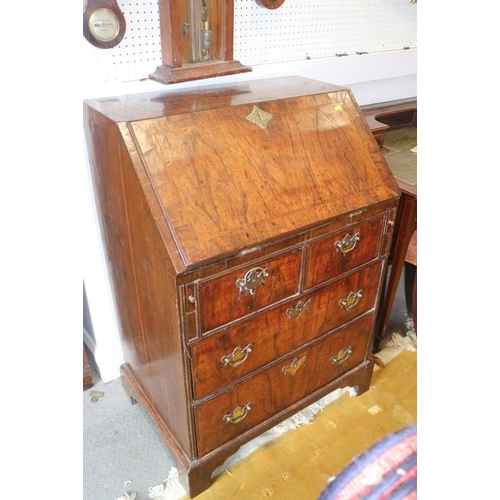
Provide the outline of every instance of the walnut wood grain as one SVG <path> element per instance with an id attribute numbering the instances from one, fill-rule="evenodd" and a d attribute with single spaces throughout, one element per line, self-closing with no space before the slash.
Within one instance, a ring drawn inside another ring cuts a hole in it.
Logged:
<path id="1" fill-rule="evenodd" d="M 302 252 L 298 249 L 273 259 L 260 260 L 258 268 L 266 271 L 269 275 L 255 288 L 254 295 L 249 291 L 241 291 L 237 284 L 238 280 L 243 280 L 246 274 L 256 267 L 251 265 L 197 285 L 198 291 L 200 315 L 201 331 L 205 332 L 269 305 L 298 293 L 301 268 Z"/>
<path id="2" fill-rule="evenodd" d="M 225 460 L 236 452 L 243 445 L 258 435 L 262 434 L 287 418 L 328 394 L 339 388 L 352 387 L 356 390 L 357 395 L 361 395 L 369 389 L 373 370 L 373 363 L 368 360 L 352 370 L 312 393 L 307 397 L 276 414 L 270 419 L 261 423 L 253 429 L 234 438 L 231 442 L 224 445 L 215 451 L 207 454 L 202 457 L 188 460 L 172 437 L 168 428 L 158 415 L 155 409 L 142 391 L 139 383 L 128 369 L 126 364 L 121 366 L 122 374 L 122 381 L 125 392 L 131 398 L 133 403 L 140 402 L 147 412 L 168 446 L 177 467 L 181 484 L 190 498 L 194 498 L 210 487 L 212 481 L 211 476 L 214 470 L 223 464 Z"/>
<path id="3" fill-rule="evenodd" d="M 376 293 L 381 277 L 381 264 L 377 264 L 347 276 L 313 293 L 305 295 L 301 300 L 311 300 L 310 308 L 299 321 L 286 315 L 287 309 L 292 308 L 299 302 L 299 297 L 291 300 L 263 314 L 258 315 L 238 325 L 225 329 L 221 332 L 193 345 L 191 349 L 191 360 L 193 372 L 194 398 L 200 398 L 235 381 L 301 345 L 315 339 L 366 312 L 374 308 L 377 298 Z M 231 352 L 238 346 L 243 347 L 252 343 L 252 351 L 245 362 L 236 368 L 225 366 L 221 360 L 223 356 Z M 363 297 L 354 309 L 348 312 L 339 305 L 339 301 L 348 295 L 351 291 L 363 290 Z"/>
<path id="4" fill-rule="evenodd" d="M 366 360 L 380 297 L 380 287 L 393 231 L 392 220 L 401 192 L 351 93 L 346 89 L 298 77 L 291 77 L 193 89 L 89 100 L 84 102 L 84 125 L 98 212 L 118 317 L 125 364 L 121 371 L 127 392 L 143 405 L 163 436 L 178 466 L 181 482 L 192 497 L 209 487 L 211 472 L 243 444 L 338 387 L 358 386 L 361 392 L 369 388 L 373 364 Z M 245 405 L 244 396 L 270 393 L 267 409 L 243 420 L 245 428 L 222 435 L 212 412 L 228 412 Z M 233 375 L 217 377 L 221 357 L 248 343 L 255 344 L 254 357 L 233 369 Z M 252 267 L 268 265 L 272 273 L 250 298 L 234 282 Z M 354 230 L 363 233 L 354 250 L 339 260 L 334 242 Z M 256 105 L 275 116 L 265 129 L 246 119 Z M 342 359 L 351 343 L 355 349 L 344 365 L 317 369 L 330 355 Z M 287 314 L 301 300 L 310 300 L 311 316 Z M 362 290 L 350 309 L 339 306 L 341 301 Z"/>
<path id="5" fill-rule="evenodd" d="M 357 267 L 371 261 L 379 256 L 382 231 L 384 221 L 379 217 L 347 229 L 307 245 L 307 256 L 305 286 L 307 290 Z M 352 237 L 356 235 L 360 237 L 352 250 L 345 254 L 336 246 L 347 236 Z"/>
<path id="6" fill-rule="evenodd" d="M 265 79 L 239 83 L 207 85 L 189 89 L 170 89 L 163 91 L 148 92 L 139 94 L 115 96 L 111 98 L 90 99 L 86 100 L 85 104 L 117 123 L 133 122 L 141 120 L 187 114 L 193 111 L 199 112 L 208 110 L 283 99 L 287 99 L 299 96 L 310 96 L 343 90 L 343 87 L 295 76 L 283 78 Z"/>
<path id="7" fill-rule="evenodd" d="M 226 255 L 235 248 L 245 248 L 330 218 L 343 212 L 359 210 L 368 204 L 380 202 L 397 193 L 374 181 L 378 169 L 359 136 L 354 105 L 348 91 L 311 97 L 298 97 L 284 101 L 260 103 L 260 107 L 274 117 L 265 130 L 246 119 L 253 109 L 251 104 L 132 123 L 130 128 L 150 178 L 156 187 L 156 193 L 169 226 L 177 236 L 179 251 L 187 268 L 197 262 L 206 262 L 215 254 Z"/>
<path id="8" fill-rule="evenodd" d="M 365 360 L 367 341 L 371 330 L 372 316 L 368 316 L 347 328 L 341 330 L 325 338 L 308 348 L 304 348 L 283 359 L 266 370 L 212 399 L 195 407 L 195 416 L 197 431 L 198 454 L 202 456 L 250 429 L 329 382 L 339 377 Z M 238 407 L 243 407 L 250 402 L 251 408 L 241 422 L 234 424 L 224 421 L 224 416 Z M 331 362 L 331 358 L 338 355 L 341 349 L 352 348 L 352 354 L 341 366 Z M 294 375 L 282 371 L 295 360 L 305 360 Z"/>
<path id="9" fill-rule="evenodd" d="M 183 384 L 183 368 L 180 326 L 177 316 L 176 300 L 168 301 L 161 297 L 168 296 L 175 297 L 174 272 L 154 216 L 154 207 L 148 194 L 143 190 L 141 180 L 133 166 L 133 157 L 126 154 L 125 143 L 121 140 L 120 129 L 104 116 L 89 107 L 84 107 L 88 117 L 87 141 L 97 199 L 99 217 L 107 254 L 111 279 L 118 315 L 124 357 L 134 374 L 142 383 L 142 389 L 154 403 L 187 454 L 190 450 L 187 398 L 188 387 Z M 165 391 L 165 384 L 170 384 L 171 389 Z"/>

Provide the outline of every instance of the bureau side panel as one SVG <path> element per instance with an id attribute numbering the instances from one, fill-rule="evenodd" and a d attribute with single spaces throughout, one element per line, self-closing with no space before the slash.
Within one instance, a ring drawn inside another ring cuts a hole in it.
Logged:
<path id="1" fill-rule="evenodd" d="M 84 105 L 84 124 L 99 217 L 119 322 L 124 358 L 135 378 L 181 448 L 189 455 L 188 415 L 179 328 L 176 309 L 175 275 L 143 188 L 135 170 L 130 151 L 118 125 L 89 106 Z"/>
<path id="2" fill-rule="evenodd" d="M 84 105 L 84 127 L 99 220 L 115 303 L 125 359 L 135 367 L 145 364 L 144 350 L 136 347 L 140 342 L 142 331 L 130 245 L 130 240 L 120 161 L 120 145 L 121 139 L 115 124 L 92 108 Z"/>
<path id="3" fill-rule="evenodd" d="M 187 455 L 191 456 L 189 445 L 189 419 L 187 393 L 183 357 L 176 275 L 163 238 L 164 230 L 157 225 L 162 219 L 152 207 L 153 198 L 147 178 L 142 175 L 143 171 L 141 163 L 135 152 L 126 125 L 120 125 L 129 153 L 123 172 L 124 192 L 127 201 L 128 219 L 130 231 L 130 241 L 142 326 L 141 348 L 147 361 L 146 366 L 136 367 L 139 371 L 139 384 L 177 442 Z"/>

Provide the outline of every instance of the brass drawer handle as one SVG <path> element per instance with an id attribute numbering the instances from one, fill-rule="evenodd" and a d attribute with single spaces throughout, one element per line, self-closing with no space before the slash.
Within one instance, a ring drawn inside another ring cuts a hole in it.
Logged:
<path id="1" fill-rule="evenodd" d="M 332 357 L 331 360 L 332 364 L 334 363 L 338 365 L 340 365 L 346 361 L 349 357 L 352 352 L 352 348 L 351 346 L 346 349 L 341 349 L 337 355 Z"/>
<path id="2" fill-rule="evenodd" d="M 350 292 L 348 296 L 348 297 L 339 301 L 339 304 L 343 307 L 348 311 L 349 311 L 357 305 L 359 301 L 362 296 L 362 290 L 360 290 L 356 293 Z"/>
<path id="3" fill-rule="evenodd" d="M 289 308 L 286 310 L 286 314 L 288 315 L 290 319 L 295 318 L 298 320 L 300 320 L 303 314 L 309 311 L 312 302 L 312 298 L 311 298 L 305 302 L 302 301 L 304 300 L 300 300 L 294 308 Z"/>
<path id="4" fill-rule="evenodd" d="M 232 412 L 228 413 L 223 417 L 223 421 L 227 423 L 236 424 L 240 423 L 247 415 L 251 408 L 250 403 L 247 403 L 243 408 L 239 406 Z"/>
<path id="5" fill-rule="evenodd" d="M 244 347 L 245 348 L 236 347 L 231 354 L 223 356 L 221 359 L 222 363 L 227 366 L 236 367 L 243 363 L 247 358 L 249 354 L 252 350 L 253 345 L 251 343 Z"/>
<path id="6" fill-rule="evenodd" d="M 254 295 L 258 286 L 264 282 L 265 278 L 269 276 L 269 271 L 265 268 L 260 267 L 256 267 L 251 269 L 245 274 L 243 278 L 236 280 L 236 285 L 241 292 L 249 291 L 251 295 Z"/>
<path id="7" fill-rule="evenodd" d="M 356 233 L 352 236 L 348 234 L 342 239 L 336 242 L 335 245 L 338 251 L 342 252 L 344 255 L 352 251 L 355 247 L 360 238 L 359 233 Z"/>
<path id="8" fill-rule="evenodd" d="M 294 358 L 291 364 L 282 368 L 282 371 L 285 375 L 289 373 L 293 376 L 295 375 L 298 370 L 305 362 L 307 356 L 305 356 L 299 360 L 296 358 Z"/>

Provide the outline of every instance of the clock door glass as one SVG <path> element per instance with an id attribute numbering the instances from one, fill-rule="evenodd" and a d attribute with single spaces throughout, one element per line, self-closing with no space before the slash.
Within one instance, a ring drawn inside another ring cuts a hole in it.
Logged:
<path id="1" fill-rule="evenodd" d="M 211 61 L 224 60 L 224 52 L 222 28 L 224 24 L 225 5 L 223 0 L 183 0 L 181 3 L 181 46 L 182 60 L 183 64 L 204 63 Z"/>

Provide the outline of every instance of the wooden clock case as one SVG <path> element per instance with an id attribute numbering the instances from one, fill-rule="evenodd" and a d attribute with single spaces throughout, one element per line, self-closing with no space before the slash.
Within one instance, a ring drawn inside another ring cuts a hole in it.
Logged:
<path id="1" fill-rule="evenodd" d="M 207 6 L 206 18 L 210 27 L 212 42 L 208 61 L 202 63 L 193 56 L 193 44 L 196 45 L 195 39 L 196 33 L 201 27 L 201 20 L 206 15 L 199 14 L 198 19 L 193 11 L 193 2 L 189 0 L 159 0 L 160 28 L 162 56 L 162 65 L 158 66 L 148 78 L 163 84 L 170 84 L 242 73 L 252 71 L 251 67 L 246 66 L 233 59 L 234 16 L 234 0 L 197 0 Z"/>

